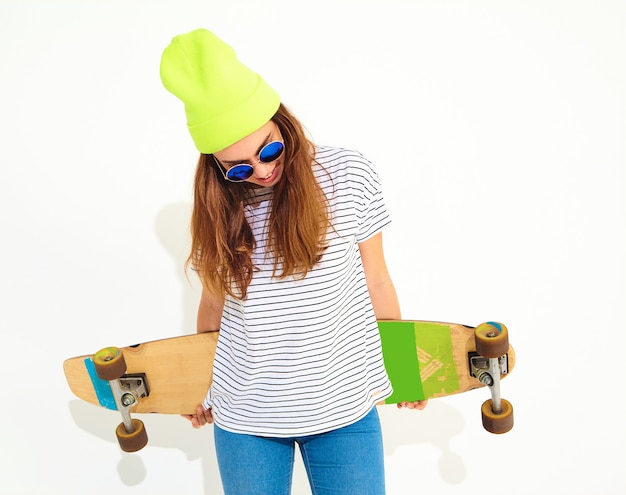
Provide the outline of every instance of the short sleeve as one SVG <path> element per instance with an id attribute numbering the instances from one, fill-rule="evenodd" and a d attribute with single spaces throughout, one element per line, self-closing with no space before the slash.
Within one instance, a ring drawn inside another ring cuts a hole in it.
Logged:
<path id="1" fill-rule="evenodd" d="M 380 179 L 372 163 L 363 157 L 362 159 L 353 161 L 354 190 L 356 203 L 357 223 L 358 227 L 356 235 L 357 242 L 362 242 L 370 238 L 381 231 L 391 220 L 385 203 Z"/>

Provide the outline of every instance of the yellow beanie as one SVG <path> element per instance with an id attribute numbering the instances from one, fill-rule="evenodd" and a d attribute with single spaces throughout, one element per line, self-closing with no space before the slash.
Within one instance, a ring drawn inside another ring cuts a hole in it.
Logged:
<path id="1" fill-rule="evenodd" d="M 261 77 L 239 61 L 232 47 L 206 29 L 199 29 L 189 33 L 176 36 L 162 54 L 160 69 L 161 80 L 166 89 L 184 102 L 188 129 L 198 151 L 205 154 L 215 153 L 237 142 L 265 125 L 275 114 L 280 104 L 280 97 Z"/>

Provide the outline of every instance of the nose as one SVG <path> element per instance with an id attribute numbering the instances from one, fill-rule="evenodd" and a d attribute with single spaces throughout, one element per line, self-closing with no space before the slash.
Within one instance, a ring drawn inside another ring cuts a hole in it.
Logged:
<path id="1" fill-rule="evenodd" d="M 276 164 L 275 162 L 267 163 L 261 162 L 259 161 L 253 168 L 254 174 L 253 172 L 254 177 L 262 179 L 268 176 L 271 172 Z"/>

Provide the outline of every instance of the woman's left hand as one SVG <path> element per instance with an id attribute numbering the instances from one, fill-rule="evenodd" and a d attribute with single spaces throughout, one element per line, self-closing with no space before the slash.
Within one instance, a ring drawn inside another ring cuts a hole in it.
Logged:
<path id="1" fill-rule="evenodd" d="M 405 408 L 407 408 L 417 410 L 423 410 L 426 406 L 428 402 L 428 400 L 420 400 L 422 401 L 408 402 L 402 402 L 397 404 L 398 409 Z"/>
<path id="2" fill-rule="evenodd" d="M 189 421 L 190 421 L 194 429 L 198 429 L 207 424 L 213 423 L 213 417 L 211 409 L 204 409 L 203 405 L 198 405 L 196 410 L 196 414 L 186 414 L 180 415 Z"/>

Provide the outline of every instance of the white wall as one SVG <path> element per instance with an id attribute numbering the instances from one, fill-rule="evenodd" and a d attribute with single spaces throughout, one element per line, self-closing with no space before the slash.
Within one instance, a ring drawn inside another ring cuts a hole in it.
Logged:
<path id="1" fill-rule="evenodd" d="M 623 494 L 625 490 L 623 360 L 625 302 L 626 82 L 626 5 L 621 1 L 540 1 L 298 1 L 4 0 L 0 5 L 0 325 L 4 354 L 0 362 L 4 392 L 0 412 L 0 487 L 10 494 L 221 493 L 210 428 L 195 432 L 179 417 L 144 416 L 151 442 L 140 454 L 122 454 L 113 435 L 119 416 L 74 400 L 63 378 L 62 360 L 110 345 L 123 345 L 193 332 L 199 284 L 187 285 L 183 272 L 195 152 L 185 129 L 182 107 L 161 85 L 157 71 L 161 52 L 172 36 L 204 25 L 233 43 L 243 61 L 260 71 L 299 115 L 317 142 L 358 148 L 378 165 L 394 221 L 385 234 L 387 255 L 406 317 L 477 324 L 488 319 L 506 322 L 519 358 L 517 369 L 503 384 L 503 395 L 515 405 L 516 426 L 508 435 L 494 436 L 482 431 L 479 408 L 487 394 L 478 391 L 432 402 L 424 413 L 382 409 L 389 494 L 428 492 L 477 494 L 489 489 L 512 493 Z M 303 470 L 298 465 L 293 493 L 309 493 Z"/>

